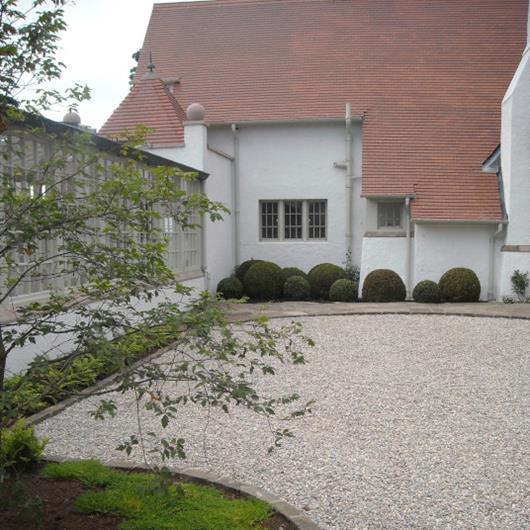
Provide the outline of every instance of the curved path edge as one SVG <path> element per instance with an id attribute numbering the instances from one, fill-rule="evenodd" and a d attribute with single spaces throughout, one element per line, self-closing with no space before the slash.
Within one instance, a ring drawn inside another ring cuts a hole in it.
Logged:
<path id="1" fill-rule="evenodd" d="M 269 318 L 307 317 L 318 316 L 378 315 L 383 314 L 461 316 L 485 318 L 500 318 L 530 320 L 530 303 L 506 304 L 496 302 L 427 304 L 412 302 L 372 303 L 316 302 L 301 301 L 293 302 L 247 303 L 242 304 L 227 302 L 227 310 L 231 321 L 248 321 L 263 315 Z"/>
<path id="2" fill-rule="evenodd" d="M 262 488 L 241 482 L 232 480 L 215 473 L 192 467 L 185 467 L 183 468 L 171 469 L 171 473 L 175 476 L 193 482 L 209 485 L 219 486 L 247 497 L 254 497 L 267 503 L 272 507 L 274 511 L 280 514 L 299 530 L 320 530 L 320 527 L 313 522 L 302 512 L 279 497 Z M 104 461 L 105 465 L 116 469 L 132 471 L 153 471 L 150 467 L 144 464 L 136 464 L 131 466 L 130 462 L 119 460 Z M 47 462 L 61 463 L 73 460 L 56 458 L 46 458 Z"/>

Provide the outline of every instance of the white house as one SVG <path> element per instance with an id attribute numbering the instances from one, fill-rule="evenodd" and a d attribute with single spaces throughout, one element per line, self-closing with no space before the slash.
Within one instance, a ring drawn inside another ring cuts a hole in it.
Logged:
<path id="1" fill-rule="evenodd" d="M 128 95 L 99 132 L 111 137 L 142 123 L 151 128 L 147 150 L 210 173 L 205 190 L 212 199 L 223 201 L 233 214 L 222 223 L 206 225 L 203 264 L 205 287 L 212 289 L 237 264 L 252 257 L 307 269 L 322 261 L 343 263 L 348 250 L 361 269 L 361 281 L 373 268 L 391 268 L 401 275 L 409 292 L 422 279 L 436 280 L 452 266 L 470 267 L 480 276 L 483 300 L 511 294 L 510 276 L 514 269 L 530 270 L 530 51 L 527 32 L 528 0 L 462 0 L 458 2 L 395 2 L 312 0 L 212 0 L 201 2 L 155 4 L 145 38 L 135 82 Z M 502 105 L 501 152 L 489 156 L 499 143 Z"/>

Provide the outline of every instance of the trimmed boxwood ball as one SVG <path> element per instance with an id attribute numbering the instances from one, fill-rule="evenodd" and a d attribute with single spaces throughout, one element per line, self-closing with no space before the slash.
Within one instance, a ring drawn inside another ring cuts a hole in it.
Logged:
<path id="1" fill-rule="evenodd" d="M 386 269 L 377 269 L 368 274 L 364 281 L 362 292 L 362 298 L 364 302 L 393 302 L 404 301 L 406 297 L 406 289 L 404 284 L 399 275 L 394 271 Z"/>
<path id="2" fill-rule="evenodd" d="M 458 302 L 478 302 L 481 290 L 481 285 L 477 276 L 471 269 L 465 268 L 453 268 L 446 272 L 441 278 L 438 284 L 441 292 L 442 301 L 455 303 Z"/>
<path id="3" fill-rule="evenodd" d="M 355 302 L 357 299 L 358 288 L 358 284 L 352 280 L 346 279 L 340 279 L 335 281 L 331 287 L 329 292 L 330 300 L 334 301 L 347 302 Z"/>
<path id="4" fill-rule="evenodd" d="M 423 280 L 418 283 L 415 287 L 413 291 L 413 298 L 416 302 L 423 303 L 439 303 L 441 299 L 440 289 L 437 283 L 433 281 L 429 280 Z"/>
<path id="5" fill-rule="evenodd" d="M 237 278 L 243 283 L 244 283 L 244 278 L 246 274 L 246 273 L 254 264 L 262 262 L 264 260 L 256 260 L 253 259 L 242 262 L 239 266 L 236 267 L 235 273 Z"/>
<path id="6" fill-rule="evenodd" d="M 307 274 L 301 270 L 295 267 L 288 267 L 282 269 L 282 277 L 284 282 L 289 278 L 295 276 L 300 276 L 307 279 Z"/>
<path id="7" fill-rule="evenodd" d="M 282 271 L 279 266 L 271 262 L 261 261 L 252 265 L 246 273 L 243 284 L 245 293 L 252 299 L 263 300 L 270 300 L 279 299 L 281 295 L 283 282 L 282 277 Z"/>
<path id="8" fill-rule="evenodd" d="M 243 285 L 240 280 L 236 277 L 228 277 L 223 279 L 218 283 L 217 288 L 217 293 L 222 295 L 223 298 L 228 299 L 240 299 L 243 295 Z"/>
<path id="9" fill-rule="evenodd" d="M 310 274 L 321 264 L 318 264 L 316 265 L 309 270 L 308 275 L 309 277 L 309 273 Z"/>
<path id="10" fill-rule="evenodd" d="M 305 277 L 301 276 L 290 276 L 285 282 L 283 288 L 283 295 L 286 300 L 308 300 L 310 297 L 310 285 L 308 281 Z"/>
<path id="11" fill-rule="evenodd" d="M 311 288 L 311 296 L 316 299 L 329 299 L 329 291 L 334 282 L 340 279 L 348 278 L 344 269 L 336 265 L 328 263 L 324 263 L 316 266 L 309 273 L 308 278 Z"/>

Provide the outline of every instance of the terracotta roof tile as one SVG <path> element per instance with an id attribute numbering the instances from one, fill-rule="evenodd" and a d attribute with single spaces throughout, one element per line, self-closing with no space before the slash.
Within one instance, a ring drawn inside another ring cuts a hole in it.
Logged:
<path id="1" fill-rule="evenodd" d="M 217 0 L 191 3 L 155 4 L 146 35 L 138 71 L 145 71 L 148 53 L 153 52 L 161 78 L 180 78 L 175 95 L 184 106 L 198 100 L 205 106 L 209 122 L 343 117 L 345 104 L 351 102 L 355 116 L 367 116 L 363 126 L 363 194 L 414 194 L 413 217 L 422 219 L 497 220 L 502 217 L 495 175 L 481 173 L 482 162 L 499 141 L 501 100 L 520 59 L 525 43 L 528 0 Z"/>
<path id="2" fill-rule="evenodd" d="M 129 93 L 98 133 L 108 137 L 121 135 L 126 131 L 132 132 L 137 125 L 142 125 L 152 130 L 147 136 L 148 145 L 156 146 L 182 144 L 184 140 L 184 131 L 182 122 L 185 118 L 185 113 L 176 100 L 158 76 L 152 76 L 138 79 Z"/>

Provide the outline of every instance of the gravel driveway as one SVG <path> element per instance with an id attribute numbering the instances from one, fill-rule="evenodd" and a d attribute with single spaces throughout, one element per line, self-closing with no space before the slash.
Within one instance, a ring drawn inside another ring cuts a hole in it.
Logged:
<path id="1" fill-rule="evenodd" d="M 273 392 L 299 391 L 303 397 L 317 399 L 314 414 L 293 424 L 297 437 L 271 456 L 267 454 L 268 441 L 267 426 L 248 413 L 213 415 L 204 436 L 206 421 L 204 410 L 190 409 L 182 424 L 169 426 L 188 441 L 188 465 L 214 469 L 220 474 L 264 487 L 298 507 L 323 528 L 346 530 L 361 528 L 529 529 L 530 523 L 530 325 L 527 321 L 438 316 L 377 315 L 303 318 L 306 333 L 314 338 L 318 345 L 307 353 L 308 365 L 290 368 L 264 382 Z M 120 397 L 121 412 L 115 419 L 96 423 L 86 415 L 94 407 L 94 400 L 84 400 L 38 426 L 38 434 L 49 436 L 48 456 L 109 459 L 124 458 L 113 450 L 122 434 L 134 432 L 134 411 L 130 396 Z"/>

